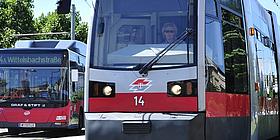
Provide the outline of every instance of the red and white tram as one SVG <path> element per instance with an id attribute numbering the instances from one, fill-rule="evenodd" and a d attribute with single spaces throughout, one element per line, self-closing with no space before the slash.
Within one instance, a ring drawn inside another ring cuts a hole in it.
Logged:
<path id="1" fill-rule="evenodd" d="M 103 140 L 135 140 L 144 139 L 150 140 L 154 139 L 168 140 L 172 139 L 181 140 L 205 139 L 216 140 L 268 139 L 279 135 L 279 121 L 278 106 L 279 86 L 278 82 L 279 76 L 280 40 L 279 27 L 274 11 L 270 11 L 259 4 L 257 0 L 136 0 L 96 0 L 95 11 L 89 32 L 86 70 L 85 101 L 86 139 Z"/>

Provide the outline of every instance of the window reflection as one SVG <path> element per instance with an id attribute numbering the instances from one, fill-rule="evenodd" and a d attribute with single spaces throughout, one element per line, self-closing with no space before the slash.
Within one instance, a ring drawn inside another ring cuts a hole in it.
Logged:
<path id="1" fill-rule="evenodd" d="M 278 79 L 277 75 L 276 62 L 274 53 L 275 53 L 272 49 L 265 46 L 264 46 L 262 42 L 258 41 L 257 42 L 257 50 L 258 72 L 257 70 L 258 75 L 257 80 L 259 83 L 260 89 L 258 93 L 259 97 L 259 113 L 263 115 L 266 114 L 273 114 L 277 113 L 278 109 L 277 103 L 278 101 Z"/>
<path id="2" fill-rule="evenodd" d="M 225 64 L 226 92 L 229 93 L 248 93 L 248 80 L 247 59 L 245 42 L 245 38 L 244 31 L 241 27 L 243 27 L 242 25 L 236 26 L 232 24 L 227 22 L 229 16 L 231 22 L 232 20 L 237 18 L 233 18 L 230 17 L 237 17 L 236 16 L 229 12 L 225 12 L 226 14 L 227 15 L 223 15 L 224 19 L 222 24 L 223 28 L 223 34 L 224 54 Z M 238 23 L 243 23 L 239 21 L 238 21 Z M 238 16 L 237 19 L 238 18 L 242 19 Z"/>
<path id="3" fill-rule="evenodd" d="M 30 101 L 47 100 L 61 100 L 59 101 L 67 100 L 68 96 L 67 79 L 66 77 L 67 71 L 66 69 L 1 69 L 0 86 L 0 101 L 2 102 L 7 101 L 12 99 L 14 101 L 18 101 L 22 99 L 33 99 Z"/>
<path id="4" fill-rule="evenodd" d="M 127 46 L 129 44 L 143 44 L 145 41 L 145 26 L 141 25 L 124 25 L 120 27 L 118 32 L 117 35 L 117 41 L 118 45 L 125 45 Z"/>
<path id="5" fill-rule="evenodd" d="M 205 6 L 206 4 L 206 14 L 212 15 L 216 17 L 217 17 L 217 8 L 216 1 L 214 0 L 208 0 L 204 1 L 206 2 Z"/>
<path id="6" fill-rule="evenodd" d="M 207 78 L 206 76 L 207 82 L 207 91 L 211 91 L 215 92 L 216 91 L 222 92 L 225 90 L 225 86 L 224 67 L 224 55 L 223 57 L 224 52 L 222 42 L 222 38 L 216 36 L 222 36 L 221 33 L 222 33 L 221 28 L 221 23 L 217 20 L 207 17 L 206 20 L 206 63 L 207 65 L 206 70 Z M 215 36 L 212 35 L 215 34 Z"/>
<path id="7" fill-rule="evenodd" d="M 242 18 L 224 9 L 222 9 L 222 18 L 224 22 L 229 22 L 229 23 L 241 28 L 243 28 Z"/>
<path id="8" fill-rule="evenodd" d="M 241 0 L 220 0 L 223 5 L 229 8 L 235 10 L 233 11 L 237 12 L 241 14 L 242 10 L 241 4 Z"/>

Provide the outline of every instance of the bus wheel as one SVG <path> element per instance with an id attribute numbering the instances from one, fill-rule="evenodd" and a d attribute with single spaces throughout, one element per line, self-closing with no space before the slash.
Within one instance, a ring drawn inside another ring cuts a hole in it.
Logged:
<path id="1" fill-rule="evenodd" d="M 16 135 L 20 133 L 20 130 L 17 128 L 8 128 L 8 133 L 11 134 Z"/>

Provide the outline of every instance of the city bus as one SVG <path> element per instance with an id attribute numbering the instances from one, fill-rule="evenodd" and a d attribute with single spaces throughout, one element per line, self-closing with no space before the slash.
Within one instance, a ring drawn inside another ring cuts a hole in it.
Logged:
<path id="1" fill-rule="evenodd" d="M 46 129 L 53 128 L 78 130 L 75 132 L 80 132 L 81 128 L 84 127 L 83 99 L 84 87 L 85 57 L 86 53 L 86 44 L 73 40 L 24 40 L 16 42 L 16 43 L 14 48 L 2 49 L 0 51 L 0 128 L 8 128 L 8 132 L 13 134 L 20 133 L 20 130 L 25 129 Z"/>
<path id="2" fill-rule="evenodd" d="M 93 19 L 90 24 L 85 72 L 85 136 L 87 140 L 171 140 L 247 140 L 268 139 L 279 135 L 279 85 L 280 31 L 276 11 L 266 9 L 256 0 L 126 0 L 96 0 Z"/>

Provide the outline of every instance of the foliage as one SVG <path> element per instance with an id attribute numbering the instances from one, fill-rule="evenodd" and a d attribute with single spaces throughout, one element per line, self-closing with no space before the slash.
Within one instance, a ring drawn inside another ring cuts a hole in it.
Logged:
<path id="1" fill-rule="evenodd" d="M 15 30 L 7 27 L 5 28 L 1 31 L 0 32 L 0 48 L 8 48 L 13 46 L 13 45 L 16 41 L 15 37 L 12 36 L 17 32 Z"/>
<path id="2" fill-rule="evenodd" d="M 85 43 L 87 43 L 87 39 L 88 29 L 88 24 L 85 22 L 83 22 L 77 26 L 75 30 L 76 34 L 76 40 L 79 40 Z"/>
<path id="3" fill-rule="evenodd" d="M 41 33 L 60 32 L 70 32 L 70 25 L 71 27 L 70 19 L 70 15 L 60 15 L 55 12 L 51 12 L 46 15 L 46 17 L 43 13 L 39 18 L 35 19 L 35 27 L 37 32 Z M 40 39 L 69 39 L 70 37 L 70 35 L 66 34 L 61 34 L 59 35 L 50 35 L 38 36 L 35 38 Z"/>
<path id="4" fill-rule="evenodd" d="M 71 102 L 75 103 L 79 100 L 83 100 L 84 96 L 83 97 L 84 89 L 82 88 L 77 91 L 72 93 L 70 99 L 71 97 Z"/>
<path id="5" fill-rule="evenodd" d="M 70 14 L 62 15 L 58 15 L 55 11 L 51 12 L 46 15 L 42 14 L 39 18 L 33 19 L 33 0 L 0 0 L 0 48 L 9 48 L 13 46 L 18 39 L 70 39 L 70 34 L 50 35 L 33 36 L 29 36 L 25 38 L 17 38 L 13 35 L 18 34 L 39 33 L 62 32 L 70 32 L 71 26 L 71 19 Z M 87 23 L 81 22 L 81 17 L 79 13 L 77 13 L 75 18 L 76 30 L 76 40 L 82 41 L 86 43 L 87 35 Z"/>
<path id="6" fill-rule="evenodd" d="M 21 33 L 22 34 L 27 33 L 31 33 L 35 31 L 33 24 L 34 23 L 33 18 L 33 10 L 32 12 L 33 4 L 33 0 L 0 0 L 0 48 L 7 48 L 12 47 L 16 40 L 13 36 L 13 34 L 17 34 Z"/>
<path id="7" fill-rule="evenodd" d="M 71 18 L 70 14 L 58 14 L 55 12 L 51 12 L 46 15 L 46 16 L 43 14 L 39 17 L 35 19 L 35 29 L 38 30 L 36 31 L 41 33 L 60 32 L 68 32 L 70 33 L 71 27 Z M 76 34 L 76 38 L 74 39 L 82 41 L 86 43 L 87 35 L 87 24 L 85 23 L 80 23 L 81 19 L 81 17 L 79 13 L 77 11 L 75 18 L 75 24 L 76 28 L 75 30 Z M 37 39 L 70 39 L 70 34 L 59 34 L 61 35 L 48 35 L 38 36 Z"/>

